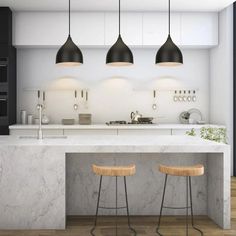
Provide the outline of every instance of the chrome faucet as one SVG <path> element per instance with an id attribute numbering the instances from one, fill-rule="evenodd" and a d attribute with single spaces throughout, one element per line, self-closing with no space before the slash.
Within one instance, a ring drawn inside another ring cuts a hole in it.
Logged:
<path id="1" fill-rule="evenodd" d="M 37 138 L 39 139 L 43 139 L 42 124 L 42 111 L 43 105 L 42 104 L 39 104 L 38 103 L 37 108 L 39 112 L 39 125 L 37 133 Z"/>

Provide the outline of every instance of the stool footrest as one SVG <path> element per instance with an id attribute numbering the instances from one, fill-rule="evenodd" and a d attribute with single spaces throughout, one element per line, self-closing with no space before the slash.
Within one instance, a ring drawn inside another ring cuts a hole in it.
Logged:
<path id="1" fill-rule="evenodd" d="M 107 209 L 107 210 L 112 209 L 116 210 L 114 209 L 125 209 L 128 207 L 124 206 L 126 207 L 116 207 L 118 208 L 114 207 L 105 207 L 101 206 L 100 208 L 100 205 L 98 208 L 103 209 Z"/>
<path id="2" fill-rule="evenodd" d="M 184 209 L 191 208 L 191 206 L 185 207 L 173 207 L 163 206 L 163 208 L 170 209 Z"/>

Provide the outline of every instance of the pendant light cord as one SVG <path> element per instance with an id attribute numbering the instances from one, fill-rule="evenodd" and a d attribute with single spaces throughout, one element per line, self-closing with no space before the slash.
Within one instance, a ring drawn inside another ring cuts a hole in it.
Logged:
<path id="1" fill-rule="evenodd" d="M 169 14 L 168 18 L 169 22 L 168 21 L 169 34 L 170 36 L 170 26 L 171 28 L 170 23 L 170 0 L 169 0 L 169 4 L 168 13 Z"/>
<path id="2" fill-rule="evenodd" d="M 70 35 L 70 10 L 71 12 L 70 8 L 71 8 L 70 4 L 70 0 L 69 1 L 69 37 Z"/>
<path id="3" fill-rule="evenodd" d="M 120 0 L 119 1 L 119 37 L 120 35 Z"/>

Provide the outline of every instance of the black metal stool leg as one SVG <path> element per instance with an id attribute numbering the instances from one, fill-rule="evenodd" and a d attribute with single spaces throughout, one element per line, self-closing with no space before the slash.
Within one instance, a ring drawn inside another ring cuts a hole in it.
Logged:
<path id="1" fill-rule="evenodd" d="M 188 177 L 186 177 L 186 236 L 190 235 L 188 233 L 189 230 L 188 229 L 188 191 L 189 193 L 188 186 Z"/>
<path id="2" fill-rule="evenodd" d="M 161 220 L 163 207 L 165 195 L 166 187 L 167 179 L 168 175 L 166 173 L 165 179 L 163 193 L 161 205 L 159 218 L 158 223 L 156 230 L 156 233 L 161 236 L 163 236 L 159 231 Z"/>
<path id="3" fill-rule="evenodd" d="M 117 176 L 116 177 L 116 192 L 115 190 L 116 194 L 116 219 L 115 217 L 116 221 L 115 224 L 116 222 L 116 236 L 117 236 L 117 214 L 118 200 L 118 195 L 117 197 L 118 193 L 117 194 L 118 189 Z"/>
<path id="4" fill-rule="evenodd" d="M 193 209 L 192 198 L 192 194 L 191 181 L 191 177 L 189 177 L 189 181 L 190 195 L 190 201 L 191 215 L 191 222 L 193 229 L 194 229 L 199 232 L 202 236 L 204 235 L 202 231 L 196 227 L 194 225 Z"/>
<path id="5" fill-rule="evenodd" d="M 92 236 L 96 236 L 93 234 L 94 229 L 95 230 L 97 223 L 97 219 L 99 206 L 100 198 L 101 189 L 102 181 L 102 176 L 100 176 L 99 190 L 98 195 L 97 204 L 96 213 L 94 225 L 92 229 L 91 228 L 90 233 Z"/>
<path id="6" fill-rule="evenodd" d="M 130 230 L 134 233 L 134 236 L 136 236 L 137 233 L 136 233 L 135 229 L 132 228 L 130 224 L 130 217 L 129 213 L 128 198 L 127 189 L 126 180 L 126 176 L 124 176 L 124 184 L 125 190 L 126 204 L 127 214 L 128 222 L 128 226 Z"/>

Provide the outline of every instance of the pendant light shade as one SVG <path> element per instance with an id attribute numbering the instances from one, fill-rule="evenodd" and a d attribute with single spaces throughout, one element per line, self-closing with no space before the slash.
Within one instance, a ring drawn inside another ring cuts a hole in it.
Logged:
<path id="1" fill-rule="evenodd" d="M 72 40 L 71 36 L 70 35 L 70 0 L 69 1 L 69 34 L 67 40 L 61 47 L 58 51 L 56 57 L 56 64 L 66 66 L 77 66 L 83 64 L 83 56 L 81 51 Z"/>
<path id="2" fill-rule="evenodd" d="M 131 51 L 128 46 L 124 43 L 120 35 L 119 35 L 117 40 L 115 43 L 109 50 L 106 57 L 106 63 L 107 65 L 118 66 L 125 66 L 132 65 L 133 63 L 133 56 Z"/>
<path id="3" fill-rule="evenodd" d="M 121 37 L 120 30 L 120 0 L 119 1 L 119 35 L 117 40 L 109 50 L 106 57 L 106 63 L 107 65 L 116 66 L 125 66 L 132 65 L 133 63 L 133 55 L 131 51 L 128 46 L 124 43 Z"/>
<path id="4" fill-rule="evenodd" d="M 156 55 L 156 64 L 163 66 L 175 66 L 182 65 L 183 63 L 183 58 L 182 54 L 180 50 L 174 43 L 172 40 L 170 35 L 168 35 L 168 37 L 166 41 L 161 47 L 158 51 Z"/>
<path id="5" fill-rule="evenodd" d="M 61 47 L 57 53 L 56 58 L 56 64 L 58 64 L 68 66 L 74 66 L 79 65 L 83 63 L 83 57 L 82 53 L 79 48 L 75 45 L 71 38 L 71 36 L 69 35 L 65 44 L 61 46 Z"/>
<path id="6" fill-rule="evenodd" d="M 170 34 L 170 0 L 169 1 L 168 22 L 169 33 L 166 41 L 160 48 L 157 53 L 155 62 L 157 65 L 164 66 L 175 66 L 182 65 L 183 63 L 183 57 L 181 51 L 172 40 Z"/>

